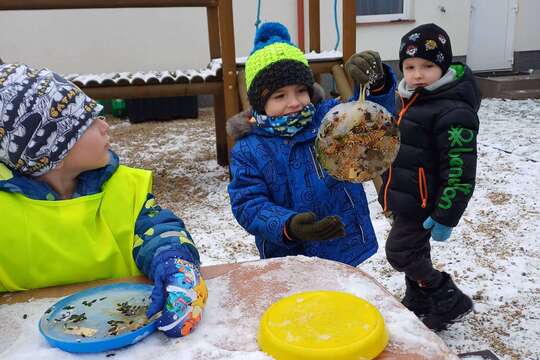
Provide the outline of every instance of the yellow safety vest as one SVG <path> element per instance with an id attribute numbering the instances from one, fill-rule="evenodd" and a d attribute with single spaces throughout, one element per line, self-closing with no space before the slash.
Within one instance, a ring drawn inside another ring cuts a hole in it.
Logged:
<path id="1" fill-rule="evenodd" d="M 0 192 L 0 292 L 15 291 L 103 279 L 136 275 L 140 274 L 132 255 L 135 239 L 134 229 L 136 220 L 145 202 L 152 185 L 152 175 L 150 171 L 120 166 L 106 183 L 101 193 L 65 200 L 51 201 L 31 199 L 16 193 Z"/>

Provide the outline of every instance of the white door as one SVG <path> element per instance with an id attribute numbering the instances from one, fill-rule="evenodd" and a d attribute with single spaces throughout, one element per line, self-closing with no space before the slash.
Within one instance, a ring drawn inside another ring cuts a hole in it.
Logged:
<path id="1" fill-rule="evenodd" d="M 513 43 L 516 13 L 518 9 L 517 0 L 471 0 L 471 10 L 469 34 L 469 43 L 467 57 L 467 64 L 475 71 L 507 70 L 512 68 L 513 60 Z"/>

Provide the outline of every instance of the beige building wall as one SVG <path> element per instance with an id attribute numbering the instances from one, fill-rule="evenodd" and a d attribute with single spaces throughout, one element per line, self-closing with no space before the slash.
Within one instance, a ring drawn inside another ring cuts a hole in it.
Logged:
<path id="1" fill-rule="evenodd" d="M 357 50 L 373 49 L 379 51 L 383 60 L 398 60 L 398 52 L 401 37 L 411 29 L 423 23 L 434 22 L 446 30 L 451 38 L 454 55 L 464 55 L 467 49 L 470 0 L 412 0 L 412 15 L 414 22 L 393 23 L 357 24 Z M 328 30 L 324 35 L 324 42 L 327 47 L 333 47 L 335 43 L 335 33 L 333 19 L 333 1 L 323 1 L 321 3 L 321 13 L 327 12 L 328 16 L 321 16 L 322 26 Z"/>
<path id="2" fill-rule="evenodd" d="M 161 8 L 155 9 L 69 10 L 0 12 L 0 58 L 8 62 L 24 62 L 36 66 L 46 66 L 63 73 L 78 73 L 201 68 L 206 66 L 209 60 L 206 12 L 204 8 Z M 377 49 L 385 60 L 396 60 L 400 37 L 413 27 L 426 22 L 434 22 L 442 26 L 451 36 L 454 55 L 465 55 L 468 41 L 470 0 L 412 0 L 414 22 L 395 23 L 361 24 L 357 26 L 357 50 Z M 539 24 L 536 14 L 540 13 L 540 2 L 536 0 L 519 0 L 520 7 L 516 23 L 515 46 L 516 51 L 540 49 Z M 252 47 L 257 0 L 233 0 L 237 56 L 247 56 Z M 280 21 L 289 27 L 293 41 L 297 42 L 296 0 L 262 0 L 261 19 L 265 21 Z M 336 40 L 333 18 L 333 0 L 321 0 L 321 43 L 323 50 L 333 50 Z M 305 0 L 305 45 L 309 46 L 307 6 L 309 0 Z M 338 10 L 341 16 L 341 0 Z"/>
<path id="3" fill-rule="evenodd" d="M 159 8 L 157 9 L 125 9 L 22 11 L 0 11 L 0 57 L 6 62 L 22 62 L 37 66 L 46 66 L 63 73 L 78 73 L 178 69 L 202 68 L 208 64 L 209 58 L 206 12 L 205 8 Z M 234 19 L 237 55 L 242 56 L 248 55 L 251 48 L 255 30 L 256 8 L 256 0 L 234 0 Z M 263 2 L 261 14 L 263 20 L 277 19 L 288 26 L 295 40 L 297 32 L 295 0 L 273 0 Z"/>
<path id="4" fill-rule="evenodd" d="M 540 9 L 540 1 L 536 0 L 518 0 L 518 11 L 516 19 L 516 27 L 514 41 L 514 51 L 523 51 L 540 50 L 540 23 L 539 19 Z"/>

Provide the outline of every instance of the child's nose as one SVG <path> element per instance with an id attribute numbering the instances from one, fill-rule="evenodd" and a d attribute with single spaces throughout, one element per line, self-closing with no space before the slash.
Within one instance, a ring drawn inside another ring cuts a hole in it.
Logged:
<path id="1" fill-rule="evenodd" d="M 294 108 L 300 107 L 301 103 L 300 99 L 296 96 L 292 96 L 289 102 L 289 107 Z"/>

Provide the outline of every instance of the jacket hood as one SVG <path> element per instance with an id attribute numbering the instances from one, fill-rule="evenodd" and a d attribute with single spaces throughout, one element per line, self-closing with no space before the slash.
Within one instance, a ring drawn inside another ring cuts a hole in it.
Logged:
<path id="1" fill-rule="evenodd" d="M 473 108 L 475 112 L 479 109 L 481 101 L 481 95 L 480 90 L 472 72 L 468 66 L 461 63 L 453 63 L 449 71 L 454 71 L 455 75 L 453 80 L 449 82 L 446 76 L 448 73 L 440 79 L 441 85 L 431 90 L 428 88 L 422 88 L 417 91 L 422 94 L 421 98 L 425 101 L 431 100 L 431 98 L 439 99 L 458 100 L 466 103 Z M 399 87 L 399 91 L 402 96 L 403 86 L 404 82 L 402 81 Z"/>
<path id="2" fill-rule="evenodd" d="M 441 97 L 453 100 L 460 100 L 465 102 L 471 106 L 475 111 L 478 111 L 481 103 L 481 93 L 476 80 L 470 68 L 466 65 L 459 63 L 454 63 L 452 67 L 456 66 L 458 73 L 458 78 L 455 82 L 443 86 L 433 92 L 435 96 L 438 92 Z M 461 75 L 458 71 L 462 71 L 462 77 Z"/>

